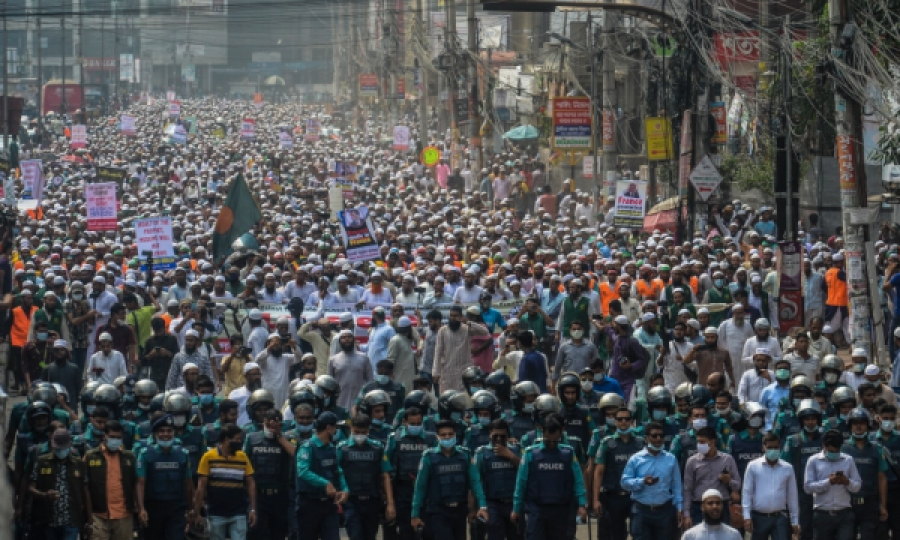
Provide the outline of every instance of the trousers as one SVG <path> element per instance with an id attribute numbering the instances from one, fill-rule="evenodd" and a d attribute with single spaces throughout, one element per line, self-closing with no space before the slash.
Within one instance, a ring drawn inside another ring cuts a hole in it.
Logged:
<path id="1" fill-rule="evenodd" d="M 148 514 L 148 525 L 144 530 L 144 540 L 182 540 L 187 522 L 185 514 L 186 506 L 180 501 L 175 502 L 169 501 L 145 501 L 145 508 Z"/>
<path id="2" fill-rule="evenodd" d="M 751 536 L 751 540 L 789 540 L 791 533 L 790 520 L 786 512 L 770 516 L 755 512 L 751 512 L 751 520 L 753 524 L 753 531 Z"/>
<path id="3" fill-rule="evenodd" d="M 375 540 L 379 528 L 382 503 L 380 498 L 364 499 L 360 499 L 356 497 L 350 497 L 344 507 L 344 512 L 347 533 L 350 540 Z"/>
<path id="4" fill-rule="evenodd" d="M 676 508 L 671 502 L 660 506 L 652 507 L 636 502 L 632 505 L 632 519 L 631 532 L 634 540 L 665 540 L 673 538 L 676 527 Z"/>
<path id="5" fill-rule="evenodd" d="M 814 531 L 813 536 L 814 540 L 853 540 L 855 536 L 854 533 L 854 515 L 852 510 L 848 508 L 836 511 L 829 511 L 815 510 L 813 522 Z"/>
<path id="6" fill-rule="evenodd" d="M 509 519 L 512 512 L 512 502 L 488 501 L 488 512 L 489 516 L 486 527 L 488 540 L 522 540 L 522 535 L 518 526 Z"/>
<path id="7" fill-rule="evenodd" d="M 339 540 L 339 524 L 337 507 L 331 499 L 324 499 L 309 497 L 304 494 L 298 494 L 296 514 L 298 525 L 297 540 Z"/>
<path id="8" fill-rule="evenodd" d="M 525 536 L 526 540 L 568 540 L 570 531 L 567 522 L 571 517 L 571 505 L 547 505 L 541 506 L 529 504 L 525 508 L 526 518 L 526 527 Z M 561 516 L 565 521 L 561 522 Z"/>
<path id="9" fill-rule="evenodd" d="M 425 521 L 427 529 L 433 536 L 435 540 L 467 540 L 467 509 L 464 505 L 457 508 L 431 511 L 427 512 Z"/>
<path id="10" fill-rule="evenodd" d="M 607 494 L 603 503 L 603 514 L 598 519 L 598 539 L 607 540 L 626 540 L 628 533 L 627 521 L 631 516 L 631 512 L 632 502 L 629 495 L 615 494 Z"/>
<path id="11" fill-rule="evenodd" d="M 288 498 L 282 493 L 271 495 L 262 494 L 257 489 L 257 511 L 256 524 L 249 529 L 249 539 L 254 540 L 267 540 L 271 538 L 282 539 L 287 536 L 289 528 L 289 513 Z"/>

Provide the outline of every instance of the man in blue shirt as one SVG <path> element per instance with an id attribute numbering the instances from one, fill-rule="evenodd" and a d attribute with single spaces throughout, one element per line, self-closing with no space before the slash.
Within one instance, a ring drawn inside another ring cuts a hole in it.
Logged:
<path id="1" fill-rule="evenodd" d="M 775 363 L 775 381 L 762 390 L 759 401 L 767 410 L 765 431 L 771 431 L 777 413 L 780 401 L 784 398 L 789 398 L 789 387 L 791 372 L 790 365 L 790 361 L 782 359 Z"/>
<path id="2" fill-rule="evenodd" d="M 589 367 L 593 373 L 593 390 L 596 394 L 601 396 L 606 393 L 613 392 L 617 394 L 624 399 L 624 393 L 618 381 L 607 376 L 604 372 L 603 361 L 599 360 Z"/>
<path id="3" fill-rule="evenodd" d="M 390 341 L 396 334 L 392 326 L 386 323 L 386 313 L 383 307 L 379 306 L 372 310 L 372 325 L 370 332 L 367 354 L 372 365 L 372 369 L 373 373 L 377 371 L 376 367 L 379 360 L 387 359 L 387 348 Z"/>
<path id="4" fill-rule="evenodd" d="M 498 310 L 491 308 L 492 297 L 490 293 L 485 292 L 480 296 L 479 303 L 481 311 L 482 320 L 489 330 L 490 334 L 494 333 L 496 326 L 500 325 L 500 328 L 505 330 L 507 326 L 507 322 Z"/>
<path id="5" fill-rule="evenodd" d="M 547 392 L 547 381 L 549 374 L 547 371 L 547 361 L 543 354 L 536 351 L 534 347 L 534 335 L 529 331 L 523 331 L 518 334 L 518 341 L 524 352 L 519 364 L 518 382 L 529 381 L 534 382 L 538 387 L 542 394 Z"/>
<path id="6" fill-rule="evenodd" d="M 682 488 L 681 475 L 676 458 L 664 449 L 664 430 L 662 425 L 652 421 L 647 427 L 645 433 L 647 446 L 629 459 L 622 476 L 621 484 L 623 489 L 630 492 L 635 505 L 631 523 L 631 532 L 634 540 L 653 540 L 672 537 L 672 525 L 676 518 L 679 528 L 682 523 Z"/>
<path id="7" fill-rule="evenodd" d="M 894 307 L 891 325 L 891 335 L 900 325 L 900 260 L 897 259 L 896 254 L 891 254 L 884 276 L 884 283 L 882 286 L 882 290 L 892 295 Z M 892 359 L 896 357 L 897 347 L 892 339 L 890 346 L 890 356 Z"/>

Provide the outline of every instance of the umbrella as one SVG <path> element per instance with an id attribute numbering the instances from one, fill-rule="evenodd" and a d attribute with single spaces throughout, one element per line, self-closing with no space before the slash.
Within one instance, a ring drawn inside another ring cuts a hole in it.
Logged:
<path id="1" fill-rule="evenodd" d="M 503 138 L 513 141 L 521 141 L 534 140 L 538 139 L 539 135 L 538 129 L 530 125 L 523 125 L 512 129 L 504 134 Z"/>
<path id="2" fill-rule="evenodd" d="M 279 76 L 275 75 L 266 78 L 262 83 L 268 86 L 285 86 L 286 84 L 285 80 Z"/>

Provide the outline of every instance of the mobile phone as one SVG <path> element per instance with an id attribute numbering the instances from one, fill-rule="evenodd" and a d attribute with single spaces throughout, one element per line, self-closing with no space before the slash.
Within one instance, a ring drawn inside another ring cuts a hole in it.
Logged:
<path id="1" fill-rule="evenodd" d="M 835 474 L 837 476 L 842 476 L 844 475 L 843 471 L 836 471 Z"/>
<path id="2" fill-rule="evenodd" d="M 603 319 L 603 315 L 597 314 L 592 315 L 592 317 L 593 320 L 601 320 Z"/>
<path id="3" fill-rule="evenodd" d="M 155 346 L 154 349 L 156 351 L 160 351 L 161 349 L 161 347 L 159 346 Z"/>

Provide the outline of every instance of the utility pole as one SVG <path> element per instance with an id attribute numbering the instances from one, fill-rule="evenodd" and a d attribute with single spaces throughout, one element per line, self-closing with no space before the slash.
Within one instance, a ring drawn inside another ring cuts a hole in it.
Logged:
<path id="1" fill-rule="evenodd" d="M 455 100 L 458 94 L 457 89 L 455 72 L 456 68 L 456 11 L 455 1 L 445 1 L 445 28 L 444 32 L 445 40 L 445 47 L 452 56 L 453 60 L 451 68 L 444 73 L 446 81 L 445 86 L 448 94 L 449 116 L 448 126 L 452 131 L 456 124 L 455 119 Z"/>
<path id="2" fill-rule="evenodd" d="M 426 66 L 418 64 L 418 59 L 416 62 L 421 88 L 419 91 L 418 114 L 419 120 L 419 139 L 422 147 L 426 146 L 428 142 L 428 115 L 427 104 L 428 84 L 427 71 Z M 416 16 L 417 26 L 421 29 L 421 33 L 427 36 L 427 31 L 426 18 L 423 9 L 423 0 L 416 0 Z"/>
<path id="3" fill-rule="evenodd" d="M 476 60 L 478 56 L 478 44 L 477 21 L 475 13 L 475 0 L 467 0 L 467 36 L 469 57 L 467 61 L 468 68 L 469 108 L 469 114 L 468 137 L 475 153 L 475 170 L 480 172 L 481 164 L 481 152 L 482 144 L 475 145 L 471 143 L 477 137 L 479 128 L 478 115 L 478 82 Z"/>
<path id="4" fill-rule="evenodd" d="M 38 104 L 38 128 L 39 136 L 43 141 L 43 119 L 44 115 L 43 110 L 43 72 L 42 65 L 43 49 L 42 26 L 42 17 L 41 0 L 37 0 L 37 14 L 36 18 L 37 36 L 37 70 Z M 4 30 L 4 36 L 7 34 Z"/>
<path id="5" fill-rule="evenodd" d="M 828 7 L 830 30 L 833 49 L 837 58 L 833 73 L 835 80 L 835 114 L 837 158 L 839 170 L 843 232 L 845 240 L 844 256 L 850 309 L 849 326 L 850 336 L 845 336 L 853 348 L 860 347 L 867 350 L 874 363 L 879 361 L 879 353 L 884 350 L 881 317 L 874 319 L 870 293 L 877 290 L 874 284 L 874 247 L 870 241 L 869 219 L 853 219 L 852 215 L 862 213 L 855 209 L 867 206 L 867 179 L 863 152 L 864 148 L 862 134 L 862 104 L 853 96 L 845 94 L 841 88 L 841 64 L 847 62 L 855 36 L 855 26 L 849 18 L 848 0 L 829 0 Z M 873 333 L 876 340 L 872 344 Z"/>
<path id="6" fill-rule="evenodd" d="M 83 18 L 84 9 L 82 1 L 81 7 L 78 11 L 78 25 L 79 47 L 78 57 L 80 61 L 79 66 L 79 81 L 82 98 L 82 111 L 87 119 L 87 101 L 85 91 L 84 49 Z"/>
<path id="7" fill-rule="evenodd" d="M 61 47 L 62 51 L 61 58 L 62 92 L 61 106 L 62 108 L 61 114 L 65 115 L 67 114 L 66 83 L 66 38 L 65 15 L 61 19 Z"/>
<path id="8" fill-rule="evenodd" d="M 121 67 L 119 47 L 120 38 L 118 20 L 118 2 L 113 0 L 112 4 L 114 19 L 115 34 L 114 49 L 114 54 L 115 64 L 117 68 L 115 75 L 115 97 L 117 101 L 119 98 L 119 85 L 121 77 Z M 187 14 L 188 24 L 189 26 L 190 12 L 190 8 L 187 8 Z"/>
<path id="9" fill-rule="evenodd" d="M 592 136 L 591 140 L 592 144 L 591 154 L 592 164 L 592 189 L 594 204 L 594 212 L 597 212 L 602 204 L 603 191 L 602 184 L 598 184 L 598 147 L 597 143 L 598 131 L 598 125 L 602 126 L 602 122 L 598 122 L 597 91 L 597 55 L 596 44 L 597 46 L 596 34 L 593 28 L 593 21 L 592 12 L 589 12 L 587 17 L 588 45 L 587 49 L 590 55 L 591 85 L 590 90 L 592 129 Z"/>
<path id="10" fill-rule="evenodd" d="M 602 70 L 603 118 L 602 125 L 611 124 L 611 140 L 608 139 L 605 127 L 603 129 L 603 181 L 609 186 L 605 196 L 615 195 L 615 185 L 618 155 L 615 133 L 616 110 L 618 105 L 615 76 L 615 63 L 612 53 L 614 42 L 615 20 L 616 16 L 611 10 L 603 10 L 603 45 L 604 49 L 602 61 Z"/>
<path id="11" fill-rule="evenodd" d="M 2 7 L 3 29 L 2 43 L 3 53 L 3 109 L 3 147 L 5 152 L 9 153 L 9 135 L 8 131 L 9 118 L 8 95 L 8 51 L 7 10 L 8 0 L 2 0 L 3 3 Z"/>

